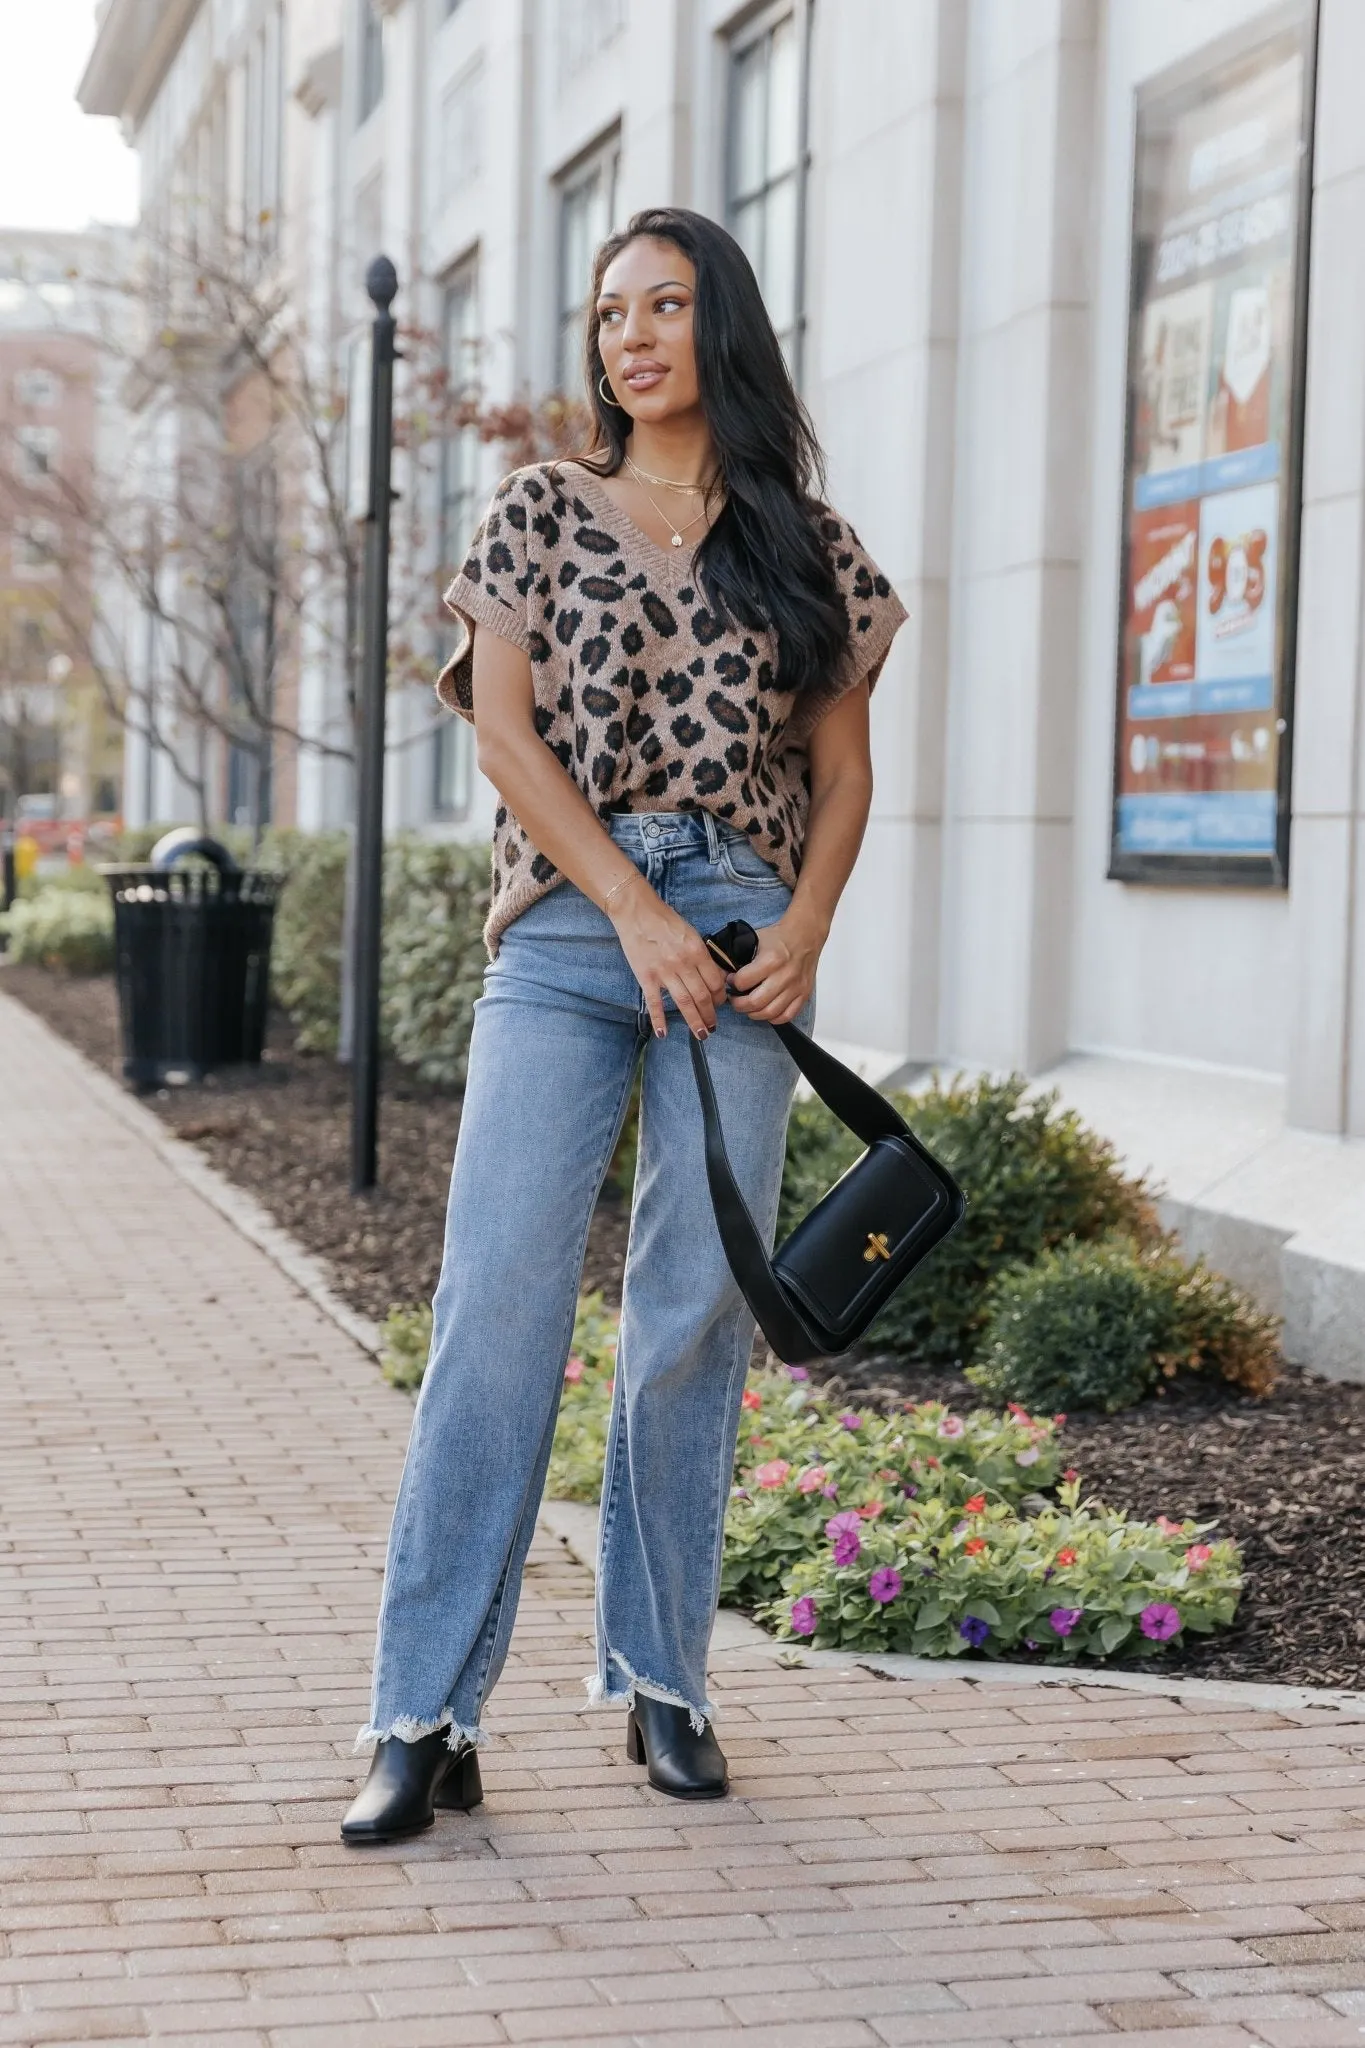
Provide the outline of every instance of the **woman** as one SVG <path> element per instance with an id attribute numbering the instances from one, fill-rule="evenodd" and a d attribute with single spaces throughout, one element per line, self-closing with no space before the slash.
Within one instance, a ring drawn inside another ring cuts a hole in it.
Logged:
<path id="1" fill-rule="evenodd" d="M 496 812 L 489 972 L 476 1010 L 431 1347 L 389 1542 L 369 1724 L 356 1745 L 376 1744 L 370 1776 L 341 1828 L 348 1843 L 388 1841 L 431 1824 L 433 1807 L 477 1804 L 481 1708 L 504 1662 L 548 1461 L 591 1213 L 643 1058 L 639 1148 L 601 1516 L 594 1699 L 627 1706 L 627 1754 L 662 1792 L 697 1799 L 728 1788 L 705 1682 L 737 1423 L 754 1330 L 713 1224 L 686 1031 L 705 1041 L 735 1169 L 756 1220 L 774 1229 L 794 1068 L 769 1025 L 809 1017 L 817 963 L 864 832 L 871 792 L 867 699 L 904 610 L 853 534 L 813 493 L 820 457 L 745 256 L 724 230 L 695 213 L 657 208 L 637 216 L 597 254 L 585 344 L 596 444 L 585 459 L 522 469 L 502 483 L 447 600 L 466 633 L 438 688 L 475 725 L 479 764 L 503 798 Z M 701 936 L 740 916 L 761 931 L 757 958 L 727 981 Z"/>

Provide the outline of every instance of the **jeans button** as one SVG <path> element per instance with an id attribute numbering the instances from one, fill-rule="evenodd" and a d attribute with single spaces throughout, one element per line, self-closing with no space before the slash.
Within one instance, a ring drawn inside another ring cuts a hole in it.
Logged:
<path id="1" fill-rule="evenodd" d="M 644 832 L 646 837 L 651 840 L 656 840 L 659 836 L 659 827 L 654 821 L 648 821 L 644 826 Z"/>

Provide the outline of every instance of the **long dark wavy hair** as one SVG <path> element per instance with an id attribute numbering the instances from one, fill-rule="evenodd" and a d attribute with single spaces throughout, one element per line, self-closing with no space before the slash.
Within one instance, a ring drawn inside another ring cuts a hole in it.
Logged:
<path id="1" fill-rule="evenodd" d="M 779 684 L 798 693 L 828 683 L 849 640 L 849 622 L 822 530 L 824 467 L 816 432 L 796 391 L 749 261 L 736 240 L 713 220 L 690 210 L 660 207 L 641 211 L 600 246 L 594 263 L 585 334 L 585 383 L 597 430 L 585 462 L 605 476 L 621 468 L 632 421 L 626 411 L 603 400 L 597 300 L 605 271 L 622 249 L 639 237 L 668 241 L 690 259 L 696 274 L 693 333 L 700 397 L 719 461 L 726 503 L 697 551 L 695 568 L 710 609 L 727 623 L 777 634 Z"/>

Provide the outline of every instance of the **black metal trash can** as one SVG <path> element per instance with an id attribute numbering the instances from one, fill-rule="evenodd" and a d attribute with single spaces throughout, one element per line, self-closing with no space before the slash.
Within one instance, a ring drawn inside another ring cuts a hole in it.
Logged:
<path id="1" fill-rule="evenodd" d="M 185 827 L 157 843 L 149 865 L 101 868 L 114 898 L 116 972 L 122 1034 L 124 1079 L 140 1090 L 199 1080 L 214 1067 L 260 1063 L 264 1044 L 274 912 L 282 880 L 276 874 L 240 869 L 227 849 Z M 190 853 L 200 855 L 209 865 L 179 866 Z"/>

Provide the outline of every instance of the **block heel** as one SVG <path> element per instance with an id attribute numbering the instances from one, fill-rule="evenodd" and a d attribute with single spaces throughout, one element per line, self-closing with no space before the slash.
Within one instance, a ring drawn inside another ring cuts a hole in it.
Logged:
<path id="1" fill-rule="evenodd" d="M 692 1727 L 689 1708 L 637 1692 L 634 1705 L 628 1710 L 626 1752 L 628 1762 L 647 1766 L 650 1785 L 669 1796 L 684 1799 L 722 1798 L 728 1790 L 728 1769 L 709 1722 L 699 1732 Z"/>
<path id="2" fill-rule="evenodd" d="M 434 1805 L 437 1809 L 468 1811 L 482 1803 L 483 1795 L 477 1750 L 471 1745 L 466 1745 L 459 1752 L 434 1795 Z"/>

